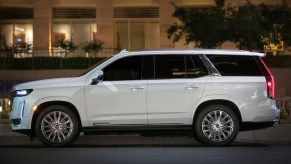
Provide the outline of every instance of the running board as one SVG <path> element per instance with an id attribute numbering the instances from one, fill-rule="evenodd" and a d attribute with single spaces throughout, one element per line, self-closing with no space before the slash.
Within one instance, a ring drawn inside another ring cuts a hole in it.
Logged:
<path id="1" fill-rule="evenodd" d="M 87 127 L 83 127 L 83 131 L 85 135 L 93 134 L 97 135 L 114 134 L 130 134 L 155 135 L 163 134 L 164 135 L 172 135 L 176 134 L 180 135 L 186 134 L 193 133 L 193 129 L 192 126 L 188 125 L 179 125 L 175 126 L 171 125 L 157 125 L 149 126 L 145 125 L 141 126 L 137 125 L 132 126 L 126 125 L 119 125 L 115 126 L 111 125 L 109 126 L 101 126 Z"/>

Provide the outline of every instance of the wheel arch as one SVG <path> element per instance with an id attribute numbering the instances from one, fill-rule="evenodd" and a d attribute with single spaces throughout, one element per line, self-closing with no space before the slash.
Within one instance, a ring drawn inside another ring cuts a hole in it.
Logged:
<path id="1" fill-rule="evenodd" d="M 56 105 L 60 105 L 69 108 L 75 114 L 78 120 L 79 127 L 82 131 L 82 124 L 80 115 L 77 109 L 72 103 L 65 101 L 46 101 L 48 102 L 44 102 L 38 105 L 33 114 L 31 123 L 30 138 L 33 139 L 31 138 L 35 137 L 35 126 L 36 120 L 40 113 L 46 108 L 50 106 Z"/>
<path id="2" fill-rule="evenodd" d="M 216 99 L 214 100 L 209 100 L 202 103 L 198 105 L 194 114 L 193 120 L 192 124 L 194 125 L 197 118 L 203 109 L 207 107 L 207 106 L 216 105 L 224 105 L 228 107 L 232 110 L 234 111 L 237 116 L 239 121 L 239 125 L 241 126 L 242 122 L 242 117 L 239 109 L 237 105 L 231 101 L 222 99 Z"/>

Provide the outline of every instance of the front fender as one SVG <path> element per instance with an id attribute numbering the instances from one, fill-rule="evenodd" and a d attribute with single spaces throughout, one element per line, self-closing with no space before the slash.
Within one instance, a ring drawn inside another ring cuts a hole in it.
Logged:
<path id="1" fill-rule="evenodd" d="M 33 104 L 32 109 L 30 111 L 28 118 L 28 123 L 27 127 L 31 127 L 31 123 L 32 123 L 33 116 L 37 109 L 38 110 L 42 110 L 38 108 L 41 105 L 45 103 L 62 102 L 64 102 L 72 104 L 77 110 L 77 111 L 79 114 L 81 121 L 82 126 L 87 126 L 89 125 L 87 119 L 87 117 L 85 109 L 86 109 L 84 105 L 80 104 L 74 103 L 76 101 L 68 97 L 59 96 L 55 97 L 45 97 L 39 100 Z M 37 108 L 34 111 L 33 108 Z M 41 111 L 37 111 L 39 112 Z"/>

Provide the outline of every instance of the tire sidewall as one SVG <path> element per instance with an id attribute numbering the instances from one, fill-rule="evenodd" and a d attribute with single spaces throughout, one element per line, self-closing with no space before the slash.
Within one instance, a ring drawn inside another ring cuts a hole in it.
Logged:
<path id="1" fill-rule="evenodd" d="M 64 106 L 58 105 L 52 105 L 54 106 L 50 106 L 41 111 L 36 120 L 35 129 L 35 133 L 36 135 L 43 144 L 54 147 L 58 147 L 67 145 L 71 143 L 78 137 L 79 133 L 79 129 L 78 120 L 74 113 L 68 108 Z M 54 143 L 50 141 L 45 138 L 41 131 L 41 123 L 43 119 L 48 113 L 52 112 L 54 111 L 58 111 L 66 113 L 71 119 L 73 124 L 73 130 L 71 136 L 66 140 L 60 143 Z"/>
<path id="2" fill-rule="evenodd" d="M 195 131 L 195 138 L 200 142 L 207 145 L 212 146 L 226 146 L 232 143 L 235 139 L 238 133 L 239 129 L 239 122 L 235 112 L 228 107 L 224 105 L 212 105 L 203 109 L 199 114 L 196 120 L 195 121 L 194 129 Z M 214 142 L 210 140 L 203 134 L 202 127 L 202 122 L 204 117 L 209 113 L 216 110 L 220 110 L 223 111 L 229 115 L 232 119 L 234 124 L 233 131 L 231 135 L 227 140 L 220 142 Z"/>

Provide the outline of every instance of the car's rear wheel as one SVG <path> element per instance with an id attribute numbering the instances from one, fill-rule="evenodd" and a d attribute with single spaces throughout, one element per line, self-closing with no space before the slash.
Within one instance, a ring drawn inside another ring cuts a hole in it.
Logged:
<path id="1" fill-rule="evenodd" d="M 36 134 L 40 141 L 45 144 L 51 146 L 63 146 L 68 144 L 74 141 L 79 135 L 79 127 L 77 118 L 73 112 L 68 108 L 63 106 L 57 105 L 53 105 L 55 106 L 50 106 L 45 109 L 41 112 L 37 118 L 36 123 Z"/>
<path id="2" fill-rule="evenodd" d="M 198 116 L 195 123 L 195 135 L 198 140 L 202 143 L 207 145 L 216 146 L 225 146 L 230 144 L 233 142 L 237 135 L 239 130 L 239 122 L 237 117 L 233 110 L 232 111 L 229 107 L 222 105 L 211 105 L 202 110 L 202 111 Z"/>

